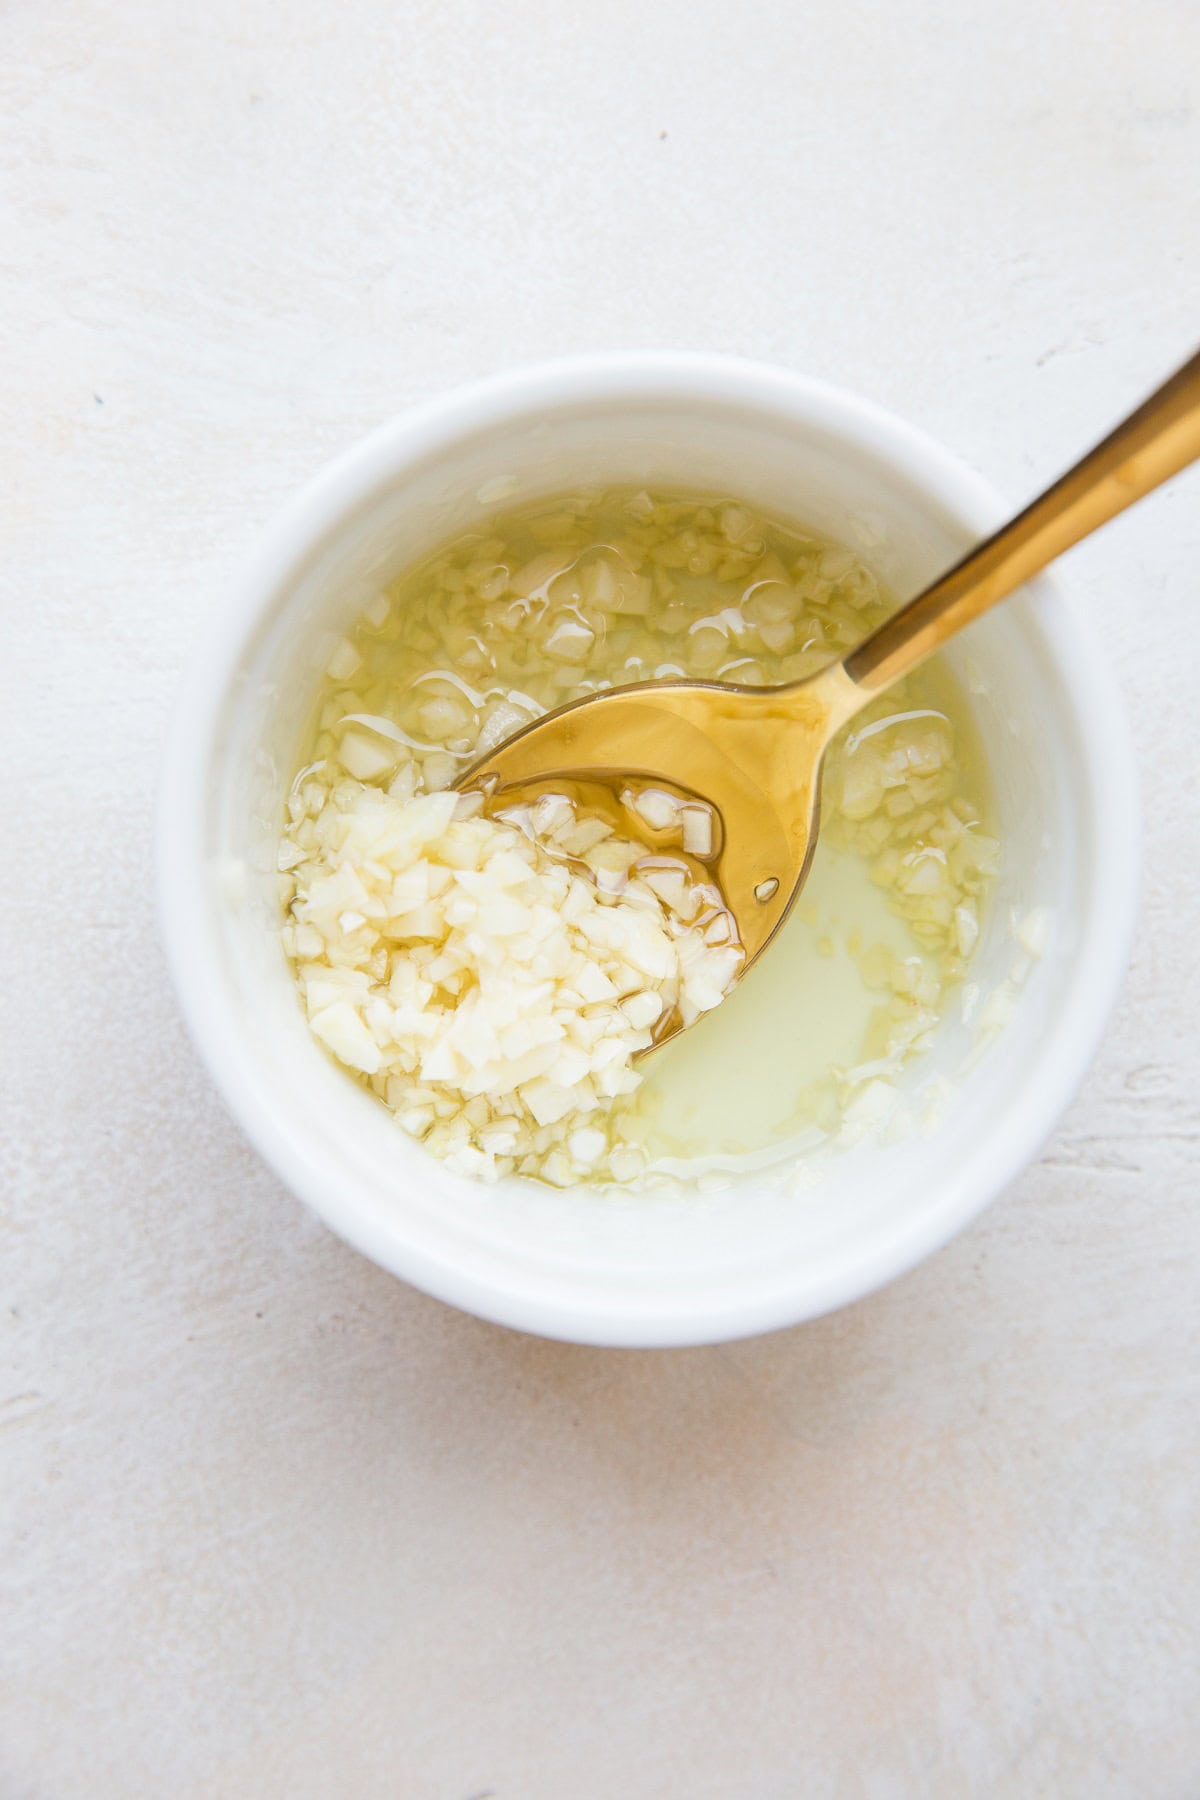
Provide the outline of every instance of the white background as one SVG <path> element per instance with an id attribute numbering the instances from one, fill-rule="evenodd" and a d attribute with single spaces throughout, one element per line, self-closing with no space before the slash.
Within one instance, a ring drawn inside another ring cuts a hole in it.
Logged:
<path id="1" fill-rule="evenodd" d="M 8 1527 L 0 1591 L 0 1796 L 16 1800 L 808 1800 L 808 1796 L 1188 1800 L 1200 1791 L 1200 1654 L 1196 704 L 1200 484 L 1185 478 L 1073 556 L 1068 572 L 1120 672 L 1138 735 L 1146 806 L 1144 899 L 1135 962 L 1098 1067 L 1040 1160 L 962 1240 L 885 1293 L 821 1324 L 722 1349 L 621 1354 L 542 1343 L 455 1314 L 367 1265 L 312 1222 L 241 1142 L 184 1037 L 155 936 L 150 841 L 157 756 L 178 675 L 226 580 L 273 509 L 328 456 L 411 401 L 504 364 L 591 347 L 674 346 L 741 351 L 843 383 L 927 427 L 1018 500 L 1051 475 L 1193 348 L 1199 333 L 1200 12 L 1192 0 L 611 1 L 582 8 L 540 0 L 11 0 L 0 23 L 0 545 L 4 848 L 0 950 L 4 1292 L 0 1443 Z"/>

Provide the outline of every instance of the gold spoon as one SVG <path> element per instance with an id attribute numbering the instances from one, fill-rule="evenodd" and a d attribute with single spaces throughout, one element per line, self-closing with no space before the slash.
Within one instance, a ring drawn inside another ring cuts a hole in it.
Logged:
<path id="1" fill-rule="evenodd" d="M 786 918 L 807 875 L 817 838 L 821 771 L 825 751 L 842 726 L 873 698 L 915 668 L 961 630 L 1073 545 L 1200 456 L 1200 356 L 1199 352 L 1112 433 L 1024 510 L 885 622 L 857 648 L 802 681 L 768 688 L 686 679 L 639 682 L 564 705 L 520 730 L 463 773 L 455 786 L 483 789 L 492 803 L 514 789 L 581 781 L 619 790 L 634 781 L 661 782 L 715 807 L 723 828 L 715 873 L 746 952 L 740 975 L 761 955 Z"/>

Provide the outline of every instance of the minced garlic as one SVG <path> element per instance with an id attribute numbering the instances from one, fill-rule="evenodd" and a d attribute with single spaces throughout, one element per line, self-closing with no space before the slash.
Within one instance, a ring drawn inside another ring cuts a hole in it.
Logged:
<path id="1" fill-rule="evenodd" d="M 512 511 L 456 540 L 373 599 L 354 628 L 332 645 L 305 766 L 293 785 L 280 857 L 287 917 L 284 934 L 314 1034 L 431 1149 L 465 1173 L 630 1183 L 654 1157 L 659 1077 L 675 1048 L 648 1065 L 655 1078 L 639 1089 L 635 1060 L 670 1016 L 689 1021 L 716 1006 L 736 978 L 742 954 L 710 872 L 719 833 L 711 812 L 650 788 L 623 796 L 625 824 L 588 815 L 563 794 L 486 817 L 447 790 L 476 758 L 552 706 L 631 680 L 689 675 L 763 686 L 804 677 L 863 638 L 889 610 L 874 576 L 851 551 L 728 502 L 620 492 L 573 495 Z M 823 787 L 822 844 L 868 875 L 904 928 L 901 942 L 843 921 L 836 943 L 823 914 L 820 955 L 848 958 L 866 1008 L 855 1054 L 797 1092 L 795 1114 L 830 1136 L 859 1125 L 869 1087 L 873 1117 L 903 1066 L 930 1043 L 949 989 L 969 965 L 1000 846 L 983 828 L 980 767 L 941 677 L 926 669 L 875 701 L 831 747 Z M 816 876 L 802 898 L 794 930 L 819 913 Z M 797 1080 L 768 1059 L 771 1083 Z"/>
<path id="2" fill-rule="evenodd" d="M 623 1140 L 612 1103 L 639 1086 L 633 1058 L 652 1044 L 656 1025 L 677 1010 L 686 1024 L 718 1004 L 737 973 L 743 952 L 734 942 L 711 942 L 705 934 L 726 918 L 715 891 L 677 871 L 645 867 L 644 847 L 619 839 L 603 821 L 577 818 L 569 800 L 554 795 L 537 804 L 548 835 L 537 839 L 515 824 L 482 816 L 480 796 L 439 793 L 412 798 L 346 780 L 325 791 L 314 781 L 292 822 L 294 895 L 283 941 L 295 961 L 311 1030 L 344 1065 L 367 1077 L 403 1126 L 459 1172 L 491 1179 L 514 1171 L 562 1185 L 587 1177 L 631 1180 L 644 1166 L 639 1149 Z M 606 870 L 621 869 L 620 891 L 604 889 L 583 859 L 603 855 Z"/>

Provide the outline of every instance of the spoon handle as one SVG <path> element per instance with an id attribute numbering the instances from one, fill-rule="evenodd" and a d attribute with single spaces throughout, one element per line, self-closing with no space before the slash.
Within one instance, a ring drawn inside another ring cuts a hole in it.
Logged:
<path id="1" fill-rule="evenodd" d="M 842 668 L 863 697 L 887 686 L 928 657 L 954 635 L 1084 537 L 1200 457 L 1200 351 L 1116 429 L 1020 513 L 895 614 L 843 660 Z"/>

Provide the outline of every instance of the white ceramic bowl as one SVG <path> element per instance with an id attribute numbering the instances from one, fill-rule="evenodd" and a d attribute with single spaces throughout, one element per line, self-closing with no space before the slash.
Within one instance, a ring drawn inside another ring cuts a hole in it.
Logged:
<path id="1" fill-rule="evenodd" d="M 181 696 L 166 758 L 159 830 L 162 922 L 174 975 L 193 1034 L 229 1105 L 267 1161 L 340 1235 L 383 1266 L 442 1299 L 502 1323 L 565 1339 L 616 1345 L 668 1345 L 720 1340 L 803 1321 L 863 1295 L 935 1250 L 976 1215 L 1032 1158 L 1076 1089 L 1096 1048 L 1126 961 L 1135 901 L 1135 785 L 1122 706 L 1086 627 L 1048 579 L 975 625 L 953 654 L 985 676 L 974 701 L 994 780 L 1006 866 L 972 973 L 984 986 L 1006 979 L 1015 957 L 1010 914 L 1050 906 L 1055 925 L 1051 948 L 1028 972 L 1005 1030 L 955 1087 L 934 1133 L 897 1146 L 846 1150 L 805 1193 L 756 1176 L 722 1196 L 624 1203 L 517 1183 L 486 1188 L 448 1174 L 325 1056 L 308 1033 L 280 947 L 274 851 L 300 724 L 337 631 L 397 567 L 493 510 L 501 490 L 524 497 L 600 480 L 730 491 L 854 541 L 891 585 L 911 593 L 1006 515 L 998 496 L 930 440 L 862 401 L 777 369 L 704 355 L 590 357 L 516 372 L 439 398 L 385 426 L 322 472 L 281 514 L 201 648 Z M 967 1029 L 947 1023 L 922 1073 L 961 1069 Z"/>

